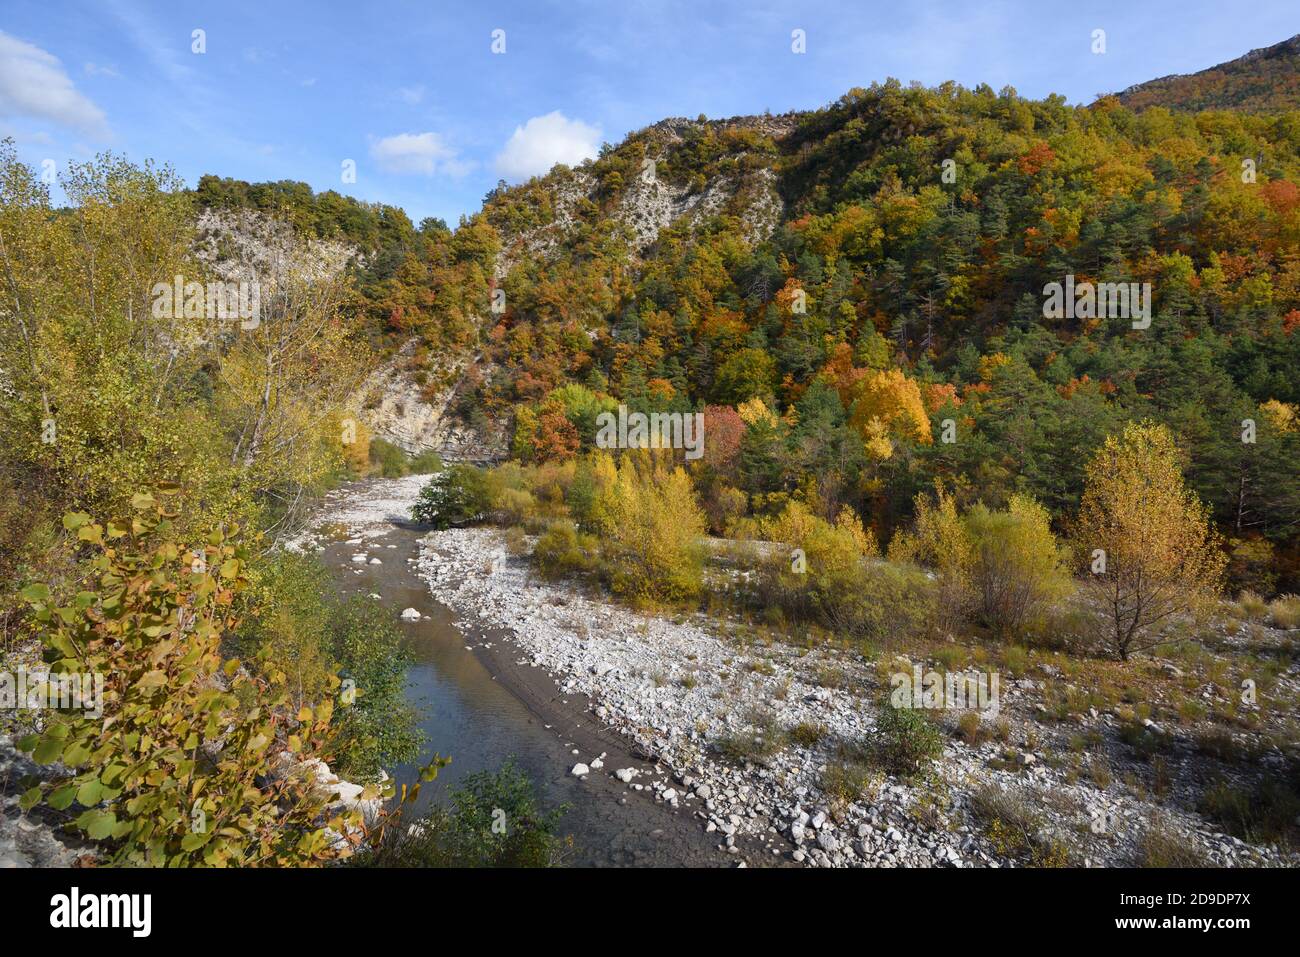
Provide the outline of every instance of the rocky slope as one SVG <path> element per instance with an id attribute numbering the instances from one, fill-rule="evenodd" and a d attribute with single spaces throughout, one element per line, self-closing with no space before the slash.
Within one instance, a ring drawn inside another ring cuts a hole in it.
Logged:
<path id="1" fill-rule="evenodd" d="M 412 339 L 399 352 L 376 369 L 359 392 L 357 401 L 361 409 L 360 416 L 374 436 L 385 440 L 414 455 L 429 451 L 437 452 L 444 461 L 482 464 L 502 460 L 508 449 L 503 422 L 493 428 L 481 429 L 464 422 L 451 412 L 463 371 L 472 360 L 468 357 L 452 358 L 446 366 L 454 382 L 430 400 L 414 379 L 410 366 L 410 358 L 418 344 Z"/>

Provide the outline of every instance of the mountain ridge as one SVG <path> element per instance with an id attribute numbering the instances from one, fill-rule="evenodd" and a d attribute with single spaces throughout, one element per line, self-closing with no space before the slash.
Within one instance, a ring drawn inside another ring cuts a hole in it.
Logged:
<path id="1" fill-rule="evenodd" d="M 1300 82 L 1295 75 L 1300 62 L 1300 33 L 1276 44 L 1252 50 L 1242 56 L 1190 74 L 1172 74 L 1135 84 L 1117 94 L 1119 101 L 1136 110 L 1157 106 L 1180 110 L 1227 109 L 1243 109 L 1255 112 L 1278 112 L 1300 108 Z"/>

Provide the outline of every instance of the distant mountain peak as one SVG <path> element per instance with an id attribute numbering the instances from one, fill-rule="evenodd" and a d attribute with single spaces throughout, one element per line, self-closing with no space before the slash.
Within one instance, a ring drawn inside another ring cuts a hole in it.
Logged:
<path id="1" fill-rule="evenodd" d="M 1232 109 L 1250 112 L 1269 113 L 1300 109 L 1300 34 L 1273 45 L 1253 50 L 1240 57 L 1195 73 L 1169 75 L 1131 86 L 1118 94 L 1118 99 L 1131 109 L 1140 110 L 1153 106 L 1162 106 L 1172 110 L 1195 111 L 1210 109 Z"/>

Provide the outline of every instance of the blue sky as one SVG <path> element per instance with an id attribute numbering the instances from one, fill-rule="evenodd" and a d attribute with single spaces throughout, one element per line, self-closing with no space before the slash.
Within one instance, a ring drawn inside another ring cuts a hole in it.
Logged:
<path id="1" fill-rule="evenodd" d="M 1032 98 L 1056 92 L 1077 103 L 1169 72 L 1193 72 L 1300 33 L 1300 10 L 1292 0 L 1265 0 L 1244 6 L 1200 0 L 1108 3 L 1005 2 L 977 3 L 592 0 L 495 2 L 280 2 L 6 0 L 0 12 L 0 135 L 13 135 L 28 162 L 79 160 L 104 149 L 169 163 L 191 184 L 205 171 L 254 181 L 288 179 L 404 207 L 414 220 L 437 215 L 454 225 L 501 177 L 517 182 L 559 160 L 572 161 L 666 116 L 712 117 L 816 107 L 889 75 L 906 81 L 1008 84 Z M 1106 54 L 1091 53 L 1094 29 L 1106 30 Z M 790 51 L 796 28 L 806 35 L 806 54 Z M 204 30 L 206 53 L 193 53 L 193 30 Z M 504 30 L 505 53 L 493 54 L 493 30 Z M 356 183 L 343 182 L 344 161 L 356 162 Z"/>

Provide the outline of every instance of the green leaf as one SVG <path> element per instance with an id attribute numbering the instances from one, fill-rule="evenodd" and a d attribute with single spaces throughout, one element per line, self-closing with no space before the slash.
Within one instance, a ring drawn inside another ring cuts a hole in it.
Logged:
<path id="1" fill-rule="evenodd" d="M 102 800 L 103 790 L 102 784 L 98 778 L 93 778 L 83 783 L 76 793 L 76 798 L 78 803 L 85 807 L 91 807 L 97 804 Z"/>
<path id="2" fill-rule="evenodd" d="M 85 764 L 89 760 L 90 754 L 90 749 L 82 743 L 74 743 L 66 749 L 62 759 L 64 763 L 71 767 L 79 767 Z"/>
<path id="3" fill-rule="evenodd" d="M 73 531 L 91 522 L 91 517 L 87 513 L 80 512 L 65 514 L 62 521 L 65 529 L 69 531 Z"/>
<path id="4" fill-rule="evenodd" d="M 77 818 L 77 824 L 84 829 L 89 837 L 95 840 L 102 840 L 107 838 L 112 834 L 118 823 L 115 816 L 112 812 L 97 810 L 88 810 Z"/>
<path id="5" fill-rule="evenodd" d="M 49 643 L 66 658 L 73 658 L 77 656 L 77 650 L 71 638 L 62 632 L 56 632 L 48 637 Z"/>
<path id="6" fill-rule="evenodd" d="M 48 586 L 42 583 L 34 583 L 19 591 L 19 598 L 30 603 L 44 603 L 48 601 L 50 597 L 50 592 Z"/>
<path id="7" fill-rule="evenodd" d="M 21 796 L 19 801 L 20 807 L 23 811 L 27 811 L 34 807 L 40 800 L 42 795 L 41 787 L 37 786 L 30 789 Z"/>
<path id="8" fill-rule="evenodd" d="M 40 740 L 33 753 L 33 760 L 38 764 L 43 765 L 53 763 L 62 755 L 64 747 L 64 741 L 47 733 Z"/>

